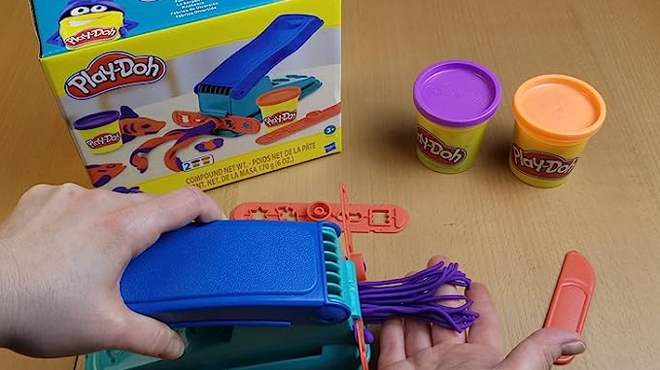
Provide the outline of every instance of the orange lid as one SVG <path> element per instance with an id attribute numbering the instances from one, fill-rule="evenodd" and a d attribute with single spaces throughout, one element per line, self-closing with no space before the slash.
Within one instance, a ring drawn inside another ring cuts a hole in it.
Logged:
<path id="1" fill-rule="evenodd" d="M 585 139 L 595 135 L 603 125 L 606 115 L 606 105 L 601 95 L 590 85 L 578 79 L 563 75 L 542 75 L 529 80 L 522 84 L 515 94 L 513 106 L 515 116 L 519 124 L 531 131 L 547 138 L 563 141 L 569 141 Z"/>
<path id="2" fill-rule="evenodd" d="M 262 95 L 257 99 L 257 106 L 270 106 L 277 105 L 300 97 L 302 91 L 300 87 L 288 87 L 284 88 L 273 90 Z"/>

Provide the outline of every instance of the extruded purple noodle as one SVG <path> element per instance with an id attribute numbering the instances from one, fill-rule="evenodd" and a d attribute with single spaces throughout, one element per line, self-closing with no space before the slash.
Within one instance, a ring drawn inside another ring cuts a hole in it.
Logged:
<path id="1" fill-rule="evenodd" d="M 446 284 L 471 289 L 471 281 L 459 268 L 458 264 L 454 263 L 445 266 L 444 261 L 436 265 L 410 276 L 403 278 L 377 282 L 365 282 L 359 283 L 359 290 L 363 319 L 366 324 L 381 324 L 391 319 L 398 318 L 413 318 L 432 323 L 447 329 L 462 332 L 471 327 L 479 316 L 479 314 L 470 310 L 474 302 L 463 295 L 454 294 L 450 295 L 437 295 L 437 291 L 441 286 Z M 465 301 L 460 307 L 450 307 L 439 303 L 451 300 Z"/>

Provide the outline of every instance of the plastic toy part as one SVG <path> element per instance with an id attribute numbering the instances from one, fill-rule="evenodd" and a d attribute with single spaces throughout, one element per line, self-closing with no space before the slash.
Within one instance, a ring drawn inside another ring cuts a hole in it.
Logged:
<path id="1" fill-rule="evenodd" d="M 86 356 L 85 370 L 361 370 L 358 351 L 350 324 L 347 322 L 341 325 L 327 326 L 296 326 L 283 328 L 241 327 L 219 327 L 199 328 L 180 330 L 180 334 L 184 339 L 186 350 L 182 358 L 175 361 L 169 361 L 147 357 L 121 351 L 103 351 Z"/>
<path id="2" fill-rule="evenodd" d="M 130 307 L 153 317 L 162 317 L 166 312 L 178 316 L 193 315 L 205 321 L 197 321 L 178 331 L 186 347 L 183 357 L 175 361 L 166 361 L 122 351 L 102 351 L 86 356 L 85 369 L 90 370 L 308 370 L 367 370 L 361 364 L 368 364 L 373 336 L 363 325 L 358 293 L 358 284 L 352 262 L 344 259 L 340 247 L 341 228 L 331 223 L 301 223 L 226 221 L 208 225 L 194 225 L 165 235 L 147 252 L 131 263 L 122 281 L 122 295 Z M 317 317 L 327 317 L 333 310 L 321 309 L 322 316 L 308 314 L 322 306 L 312 304 L 316 289 L 306 290 L 305 285 L 326 287 L 325 299 L 317 302 L 349 308 L 350 316 L 344 320 L 330 324 L 316 321 Z M 225 321 L 234 307 L 242 321 Z M 275 314 L 292 321 L 291 325 L 271 321 Z M 181 319 L 165 321 L 179 327 Z"/>
<path id="3" fill-rule="evenodd" d="M 575 251 L 570 251 L 566 256 L 546 318 L 543 328 L 557 328 L 572 331 L 582 334 L 592 297 L 594 293 L 596 281 L 595 273 L 587 259 L 579 253 Z M 571 362 L 575 356 L 564 356 L 556 361 L 555 365 L 565 365 Z"/>
<path id="4" fill-rule="evenodd" d="M 354 262 L 355 270 L 358 281 L 367 281 L 366 268 L 366 264 L 362 255 L 354 253 L 354 248 L 352 238 L 352 232 L 350 222 L 347 217 L 343 217 L 343 222 L 342 222 L 346 244 L 346 258 Z M 361 318 L 355 320 L 355 328 L 357 335 L 358 346 L 360 353 L 360 359 L 362 370 L 368 370 L 369 366 L 367 358 L 365 331 L 364 324 Z M 349 202 L 347 190 L 345 184 L 342 183 L 340 188 L 341 200 L 342 215 L 349 215 Z M 325 209 L 323 208 L 316 207 L 316 211 Z"/>
<path id="5" fill-rule="evenodd" d="M 443 285 L 447 284 L 470 289 L 471 281 L 465 274 L 458 269 L 458 264 L 452 263 L 447 266 L 442 262 L 437 265 L 405 278 L 379 282 L 359 282 L 360 298 L 364 322 L 368 324 L 381 324 L 393 318 L 404 318 L 408 317 L 431 323 L 456 332 L 463 332 L 473 325 L 479 314 L 470 310 L 474 302 L 463 295 L 436 295 L 437 290 Z M 459 307 L 448 307 L 437 302 L 457 300 L 466 302 Z"/>
<path id="6" fill-rule="evenodd" d="M 346 244 L 346 258 L 354 263 L 357 281 L 362 282 L 367 280 L 366 271 L 366 265 L 362 255 L 354 253 L 354 249 L 350 222 L 344 217 L 343 222 L 344 235 Z M 362 370 L 369 370 L 369 365 L 367 357 L 368 355 L 366 350 L 367 346 L 365 335 L 365 331 L 363 319 L 364 315 L 363 313 L 361 317 L 355 319 L 355 331 L 357 334 L 357 341 L 360 354 L 360 361 Z M 348 214 L 349 201 L 348 194 L 345 184 L 340 184 L 340 190 L 342 214 Z M 362 310 L 362 303 L 360 299 L 360 306 Z"/>
<path id="7" fill-rule="evenodd" d="M 367 268 L 366 264 L 362 255 L 355 253 L 352 236 L 352 226 L 346 217 L 342 219 L 342 224 L 344 232 L 346 252 L 346 258 L 354 262 L 357 278 L 360 283 L 367 280 L 366 270 Z M 345 184 L 340 184 L 340 193 L 342 214 L 349 214 L 349 204 L 348 193 Z"/>
<path id="8" fill-rule="evenodd" d="M 238 220 L 249 220 L 258 219 L 286 221 L 327 221 L 342 224 L 344 220 L 341 204 L 331 204 L 320 201 L 310 203 L 244 203 L 235 208 L 232 214 L 232 218 Z M 352 232 L 363 233 L 398 233 L 404 230 L 408 223 L 409 217 L 407 212 L 401 207 L 393 205 L 355 205 L 351 204 L 348 208 L 349 220 Z"/>
<path id="9" fill-rule="evenodd" d="M 351 308 L 341 301 L 341 286 L 333 287 L 333 283 L 326 274 L 326 264 L 339 262 L 339 257 L 327 250 L 325 232 L 341 233 L 339 227 L 329 223 L 296 223 L 241 221 L 224 221 L 205 225 L 192 225 L 162 236 L 156 244 L 129 264 L 121 282 L 121 294 L 128 307 L 137 312 L 176 327 L 248 325 L 271 326 L 286 326 L 297 324 L 332 325 L 346 321 L 351 315 Z"/>
<path id="10" fill-rule="evenodd" d="M 368 356 L 366 344 L 366 334 L 365 336 L 366 331 L 362 320 L 355 320 L 355 328 L 357 333 L 358 341 L 358 346 L 360 353 L 360 362 L 362 370 L 368 370 L 369 368 Z"/>
<path id="11" fill-rule="evenodd" d="M 261 145 L 269 145 L 288 137 L 308 128 L 325 121 L 340 114 L 341 114 L 341 103 L 337 104 L 324 110 L 311 112 L 304 118 L 258 138 L 256 142 Z"/>

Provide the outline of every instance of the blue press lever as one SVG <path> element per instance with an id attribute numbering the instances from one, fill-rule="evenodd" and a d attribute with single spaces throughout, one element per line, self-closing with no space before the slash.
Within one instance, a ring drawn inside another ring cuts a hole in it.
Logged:
<path id="1" fill-rule="evenodd" d="M 339 226 L 329 223 L 313 223 L 262 221 L 221 221 L 205 225 L 194 224 L 163 235 L 156 244 L 130 263 L 121 281 L 121 294 L 128 307 L 136 312 L 164 322 L 173 327 L 231 326 L 287 326 L 298 324 L 332 325 L 346 321 L 352 314 L 348 305 L 330 297 L 326 273 L 326 254 L 324 250 L 323 228 L 331 227 L 341 234 Z"/>

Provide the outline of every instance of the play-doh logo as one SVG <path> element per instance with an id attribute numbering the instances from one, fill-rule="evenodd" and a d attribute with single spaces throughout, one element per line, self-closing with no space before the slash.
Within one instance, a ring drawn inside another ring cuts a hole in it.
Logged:
<path id="1" fill-rule="evenodd" d="M 94 150 L 113 145 L 119 143 L 121 140 L 121 134 L 118 132 L 114 133 L 107 133 L 101 134 L 91 139 L 85 141 L 86 145 L 91 149 Z"/>
<path id="2" fill-rule="evenodd" d="M 288 123 L 295 121 L 297 118 L 297 111 L 283 111 L 285 112 L 280 112 L 273 115 L 264 119 L 264 124 L 269 127 L 271 127 Z"/>
<path id="3" fill-rule="evenodd" d="M 65 91 L 72 99 L 83 100 L 90 99 L 110 91 L 130 86 L 159 82 L 167 74 L 167 65 L 164 60 L 156 56 L 135 56 L 125 52 L 111 52 L 99 56 L 90 63 L 86 69 L 74 73 L 65 83 Z"/>
<path id="4" fill-rule="evenodd" d="M 516 169 L 525 174 L 536 177 L 550 179 L 557 179 L 565 177 L 569 175 L 575 167 L 579 158 L 570 159 L 568 160 L 554 154 L 534 151 L 526 151 L 514 143 L 512 146 L 511 155 L 512 162 Z"/>
<path id="5" fill-rule="evenodd" d="M 445 144 L 426 129 L 418 125 L 418 147 L 425 156 L 434 161 L 447 166 L 456 166 L 463 162 L 467 156 L 467 152 L 461 148 L 454 148 Z"/>
<path id="6" fill-rule="evenodd" d="M 67 37 L 64 41 L 68 49 L 76 49 L 92 43 L 106 41 L 110 41 L 115 39 L 119 36 L 119 32 L 117 28 L 111 27 L 113 28 L 97 28 L 85 30 L 78 33 L 74 35 Z"/>

